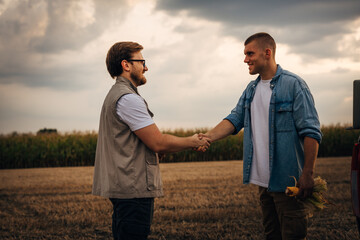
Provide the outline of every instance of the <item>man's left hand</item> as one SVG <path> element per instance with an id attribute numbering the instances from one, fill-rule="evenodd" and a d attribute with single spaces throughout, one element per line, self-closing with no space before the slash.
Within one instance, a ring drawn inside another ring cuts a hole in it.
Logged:
<path id="1" fill-rule="evenodd" d="M 314 184 L 313 173 L 312 171 L 303 171 L 302 175 L 301 175 L 297 184 L 299 188 L 299 193 L 296 195 L 301 199 L 303 199 L 312 195 L 313 191 Z"/>

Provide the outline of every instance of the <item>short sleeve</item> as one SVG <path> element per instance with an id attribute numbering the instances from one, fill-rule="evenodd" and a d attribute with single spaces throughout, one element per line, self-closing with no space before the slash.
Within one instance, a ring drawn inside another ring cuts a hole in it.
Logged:
<path id="1" fill-rule="evenodd" d="M 142 97 L 136 94 L 125 94 L 118 100 L 117 105 L 116 112 L 120 119 L 128 125 L 132 131 L 135 131 L 153 124 L 155 123 L 148 112 L 146 105 Z"/>

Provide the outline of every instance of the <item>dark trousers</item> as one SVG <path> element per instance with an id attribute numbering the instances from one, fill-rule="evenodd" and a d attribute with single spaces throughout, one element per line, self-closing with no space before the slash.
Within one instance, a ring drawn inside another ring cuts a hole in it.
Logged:
<path id="1" fill-rule="evenodd" d="M 303 202 L 293 197 L 289 197 L 285 195 L 285 193 L 272 192 L 268 192 L 267 188 L 259 187 L 259 191 L 261 207 L 263 215 L 263 223 L 265 230 L 266 239 L 279 240 L 301 240 L 306 239 L 307 231 L 308 219 L 308 215 Z"/>
<path id="2" fill-rule="evenodd" d="M 116 199 L 110 198 L 111 203 L 112 201 L 113 207 L 112 226 L 113 236 L 115 240 L 142 240 L 147 239 L 150 232 L 150 228 L 153 216 L 154 204 L 154 198 L 146 198 L 124 199 Z"/>

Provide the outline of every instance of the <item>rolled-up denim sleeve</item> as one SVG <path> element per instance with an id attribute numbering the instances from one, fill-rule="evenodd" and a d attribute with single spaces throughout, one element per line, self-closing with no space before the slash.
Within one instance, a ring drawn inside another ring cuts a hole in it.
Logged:
<path id="1" fill-rule="evenodd" d="M 244 107 L 245 91 L 240 98 L 236 106 L 226 118 L 223 119 L 229 121 L 234 125 L 235 129 L 235 130 L 233 133 L 233 135 L 237 134 L 244 126 Z"/>
<path id="2" fill-rule="evenodd" d="M 312 94 L 304 82 L 304 85 L 299 84 L 296 93 L 294 101 L 293 110 L 293 114 L 296 128 L 300 137 L 310 137 L 317 140 L 320 145 L 322 138 L 322 134 L 320 128 L 320 124 L 318 115 L 315 106 L 314 100 Z"/>

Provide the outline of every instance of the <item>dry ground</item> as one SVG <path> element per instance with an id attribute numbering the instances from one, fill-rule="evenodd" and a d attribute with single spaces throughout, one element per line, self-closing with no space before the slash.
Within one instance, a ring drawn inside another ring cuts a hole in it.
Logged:
<path id="1" fill-rule="evenodd" d="M 257 198 L 257 188 L 251 185 L 242 185 L 242 161 L 228 161 L 222 162 L 175 163 L 161 165 L 165 193 L 165 197 L 156 199 L 154 218 L 150 239 L 164 239 L 168 240 L 185 239 L 255 239 L 264 239 L 262 232 L 261 215 Z M 72 168 L 57 168 L 0 170 L 0 239 L 111 239 L 111 204 L 108 200 L 90 195 L 92 181 L 93 167 L 74 167 Z M 358 235 L 355 219 L 351 207 L 351 199 L 349 175 L 351 158 L 324 158 L 318 160 L 316 174 L 321 176 L 328 181 L 328 199 L 336 205 L 320 212 L 316 212 L 310 222 L 308 239 L 327 239 L 331 240 L 358 239 Z"/>

